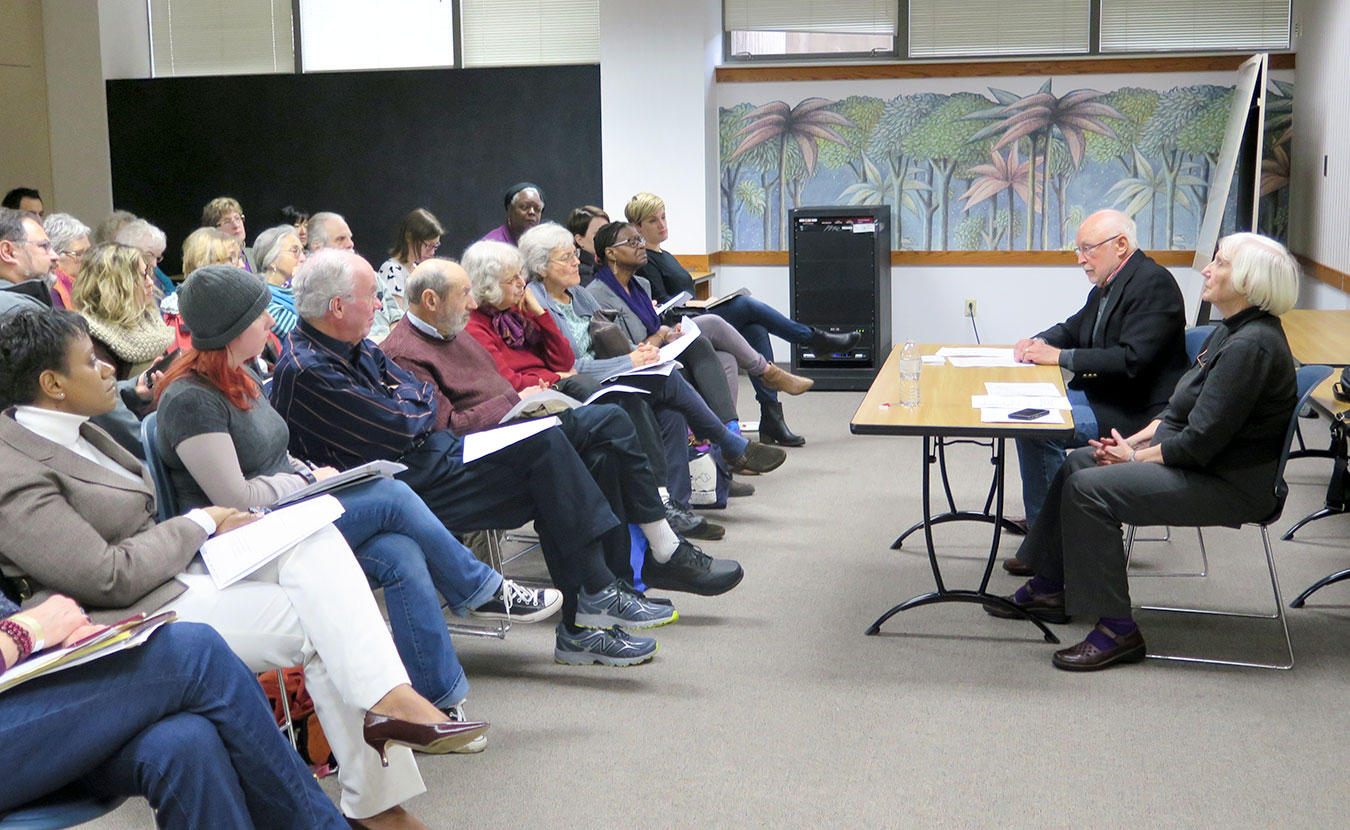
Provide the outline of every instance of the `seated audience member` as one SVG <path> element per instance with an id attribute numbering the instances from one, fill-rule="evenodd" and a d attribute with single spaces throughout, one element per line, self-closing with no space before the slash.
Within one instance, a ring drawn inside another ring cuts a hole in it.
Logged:
<path id="1" fill-rule="evenodd" d="M 574 209 L 569 215 L 565 224 L 568 231 L 572 233 L 579 259 L 579 277 L 581 286 L 586 286 L 592 281 L 597 264 L 594 246 L 594 235 L 597 230 L 610 222 L 610 216 L 601 208 L 590 204 Z"/>
<path id="2" fill-rule="evenodd" d="M 598 383 L 588 376 L 579 385 L 575 357 L 570 343 L 534 294 L 526 289 L 524 263 L 519 250 L 502 243 L 484 241 L 472 245 L 465 253 L 464 266 L 469 276 L 476 307 L 470 311 L 466 328 L 467 333 L 485 347 L 496 362 L 500 373 L 519 392 L 531 385 L 563 385 L 563 392 L 579 399 L 585 399 Z M 769 472 L 782 464 L 786 456 L 784 451 L 750 441 L 741 452 L 726 458 L 734 470 L 760 473 Z M 679 356 L 682 362 L 694 350 L 692 346 Z M 651 360 L 649 350 L 638 360 Z M 567 252 L 569 262 L 574 261 L 575 253 Z M 629 364 L 637 363 L 630 352 Z"/>
<path id="3" fill-rule="evenodd" d="M 308 212 L 292 205 L 286 205 L 279 210 L 279 219 L 281 223 L 292 226 L 302 245 L 307 247 L 308 241 L 308 233 L 307 226 L 310 216 Z"/>
<path id="4" fill-rule="evenodd" d="M 214 228 L 199 228 L 188 235 L 183 242 L 182 266 L 184 277 L 188 276 L 197 269 L 212 264 L 228 264 L 242 267 L 245 260 L 242 245 L 236 237 Z"/>
<path id="5" fill-rule="evenodd" d="M 174 483 L 180 510 L 216 504 L 243 510 L 271 507 L 278 499 L 337 472 L 331 468 L 314 468 L 288 455 L 289 431 L 262 392 L 261 380 L 245 367 L 265 343 L 271 318 L 266 311 L 269 290 L 262 281 L 239 268 L 218 265 L 199 269 L 184 283 L 180 301 L 194 347 L 178 359 L 158 386 L 158 450 Z M 551 616 L 562 601 L 557 590 L 531 590 L 511 583 L 479 560 L 452 536 L 405 483 L 382 478 L 335 492 L 346 512 L 335 522 L 372 584 L 384 588 L 393 638 L 416 691 L 461 721 L 468 682 L 451 642 L 437 592 L 444 596 L 452 612 L 531 623 Z M 484 736 L 464 749 L 477 752 L 487 745 Z"/>
<path id="6" fill-rule="evenodd" d="M 290 225 L 279 225 L 261 232 L 254 242 L 254 254 L 259 272 L 266 280 L 271 291 L 271 300 L 266 309 L 274 321 L 271 331 L 277 336 L 283 338 L 295 327 L 299 319 L 295 309 L 292 281 L 299 267 L 306 259 L 305 249 L 294 227 Z"/>
<path id="7" fill-rule="evenodd" d="M 1132 618 L 1121 525 L 1236 525 L 1265 519 L 1275 507 L 1278 463 L 1297 398 L 1294 362 L 1278 316 L 1292 308 L 1298 293 L 1298 264 L 1281 244 L 1256 234 L 1238 233 L 1221 240 L 1214 260 L 1205 269 L 1202 297 L 1225 317 L 1207 340 L 1197 362 L 1182 375 L 1164 409 L 1151 422 L 1127 438 L 1118 429 L 1071 454 L 1053 478 L 1041 515 L 1018 550 L 1018 559 L 1033 568 L 1034 577 L 1008 599 L 1049 622 L 1064 622 L 1070 614 L 1097 618 L 1096 626 L 1083 642 L 1053 654 L 1053 665 L 1064 670 L 1095 670 L 1145 657 L 1144 639 Z M 986 604 L 985 610 L 996 616 L 1014 616 L 1012 612 Z"/>
<path id="8" fill-rule="evenodd" d="M 53 306 L 62 309 L 71 309 L 71 295 L 74 279 L 80 274 L 84 256 L 91 247 L 89 239 L 90 228 L 69 214 L 57 213 L 48 216 L 42 223 L 58 259 L 51 272 L 54 278 L 51 288 Z"/>
<path id="9" fill-rule="evenodd" d="M 298 830 L 350 827 L 273 722 L 271 709 L 255 677 L 211 627 L 188 622 L 163 625 L 142 645 L 47 677 L 36 678 L 0 694 L 0 739 L 7 750 L 0 762 L 0 815 L 69 786 L 96 796 L 142 796 L 150 801 L 157 827 L 166 830 L 247 827 Z M 46 648 L 68 645 L 97 630 L 73 600 L 57 594 L 22 611 L 0 596 L 0 671 Z"/>
<path id="10" fill-rule="evenodd" d="M 334 248 L 344 250 L 354 250 L 354 243 L 351 231 L 342 215 L 330 212 L 319 212 L 310 217 L 307 226 L 308 248 L 311 252 L 326 248 Z"/>
<path id="11" fill-rule="evenodd" d="M 86 256 L 80 279 L 76 281 L 72 295 L 73 306 L 85 319 L 99 359 L 111 365 L 117 381 L 140 377 L 173 346 L 175 330 L 165 323 L 158 310 L 153 279 L 146 261 L 137 249 L 114 242 L 93 247 Z"/>
<path id="12" fill-rule="evenodd" d="M 382 307 L 377 313 L 370 338 L 380 343 L 388 334 L 390 329 L 406 312 L 407 304 L 404 294 L 408 275 L 421 262 L 436 255 L 444 230 L 435 216 L 425 209 L 419 208 L 412 211 L 401 220 L 396 230 L 394 243 L 389 252 L 389 257 L 376 272 Z"/>
<path id="13" fill-rule="evenodd" d="M 53 281 L 50 271 L 58 263 L 58 254 L 35 213 L 0 207 L 0 280 L 10 284 L 17 284 L 37 279 L 50 289 Z"/>
<path id="14" fill-rule="evenodd" d="M 630 341 L 636 343 L 646 342 L 658 347 L 677 338 L 680 333 L 678 327 L 663 326 L 656 313 L 646 280 L 635 273 L 647 257 L 642 238 L 635 226 L 614 221 L 595 233 L 596 250 L 604 261 L 587 289 L 602 307 L 619 311 L 620 323 Z M 702 333 L 685 355 L 705 341 L 714 351 L 725 372 L 724 383 L 719 384 L 707 363 L 695 351 L 688 362 L 690 381 L 714 411 L 723 414 L 722 405 L 718 399 L 724 387 L 729 391 L 732 417 L 725 420 L 735 420 L 735 401 L 738 388 L 737 367 L 744 368 L 752 378 L 760 377 L 769 388 L 780 389 L 794 395 L 804 393 L 814 384 L 812 380 L 785 372 L 759 354 L 729 323 L 714 315 L 702 314 L 693 318 Z"/>
<path id="15" fill-rule="evenodd" d="M 211 200 L 203 209 L 201 223 L 202 228 L 213 228 L 229 234 L 238 240 L 243 254 L 245 270 L 254 271 L 252 250 L 246 246 L 246 237 L 245 216 L 239 202 L 232 197 L 222 196 Z M 184 271 L 185 275 L 191 272 Z"/>
<path id="16" fill-rule="evenodd" d="M 177 287 L 159 267 L 167 245 L 167 240 L 162 230 L 145 220 L 138 219 L 129 223 L 117 232 L 114 240 L 120 244 L 127 245 L 139 250 L 152 272 L 158 292 L 162 296 L 168 296 L 174 293 Z"/>
<path id="17" fill-rule="evenodd" d="M 630 636 L 619 627 L 652 627 L 676 620 L 674 609 L 645 599 L 615 577 L 605 564 L 602 540 L 623 533 L 627 551 L 627 532 L 561 430 L 552 428 L 465 465 L 462 440 L 441 426 L 434 389 L 395 365 L 365 337 L 379 303 L 373 267 L 353 252 L 316 251 L 294 283 L 300 323 L 287 339 L 271 385 L 271 403 L 289 426 L 291 453 L 310 462 L 343 469 L 376 459 L 398 460 L 409 468 L 398 476 L 421 497 L 446 527 L 456 532 L 518 527 L 533 519 L 553 582 L 563 593 L 563 618 L 557 629 L 555 659 L 562 663 L 628 665 L 650 660 L 657 648 L 654 639 Z"/>
<path id="18" fill-rule="evenodd" d="M 462 267 L 445 260 L 431 260 L 413 271 L 422 275 L 412 286 L 418 291 L 410 310 L 414 318 L 398 324 L 385 346 L 386 354 L 419 380 L 431 384 L 437 397 L 437 425 L 464 434 L 493 427 L 520 398 L 499 374 L 489 353 L 471 337 L 459 337 L 473 302 L 468 290 L 469 278 Z M 739 583 L 743 572 L 735 561 L 712 560 L 687 541 L 679 540 L 666 519 L 657 479 L 626 414 L 613 405 L 591 404 L 560 413 L 564 434 L 594 475 L 615 513 L 640 526 L 649 543 L 650 563 L 642 569 L 643 579 L 652 587 L 711 595 L 726 592 Z M 619 529 L 617 539 L 607 540 L 605 546 L 610 569 L 622 577 L 633 577 L 626 530 Z M 657 439 L 658 461 L 664 462 L 664 453 Z"/>
<path id="19" fill-rule="evenodd" d="M 790 343 L 805 345 L 831 353 L 849 350 L 859 341 L 859 332 L 833 333 L 793 321 L 768 305 L 748 296 L 739 296 L 719 304 L 709 311 L 731 324 L 760 355 L 772 366 L 774 357 L 769 335 L 774 335 Z M 645 242 L 647 261 L 636 273 L 650 282 L 653 300 L 659 303 L 682 291 L 695 295 L 695 285 L 692 277 L 676 258 L 660 247 L 669 237 L 664 200 L 652 193 L 639 193 L 632 198 L 624 210 L 627 220 L 638 228 Z M 761 408 L 760 441 L 788 446 L 803 446 L 806 440 L 791 431 L 786 424 L 776 389 L 752 373 L 750 378 Z M 692 308 L 702 308 L 706 301 L 690 300 L 685 305 Z"/>
<path id="20" fill-rule="evenodd" d="M 1033 526 L 1045 503 L 1047 491 L 1069 448 L 1086 446 L 1089 441 L 1115 430 L 1131 435 L 1158 415 L 1186 367 L 1184 300 L 1173 276 L 1138 248 L 1135 222 L 1120 211 L 1106 210 L 1091 214 L 1077 229 L 1075 254 L 1093 286 L 1083 308 L 1062 323 L 1015 344 L 1014 357 L 1022 362 L 1060 366 L 1075 373 L 1067 388 L 1075 427 L 1073 439 L 1016 439 L 1027 524 Z M 1030 570 L 1017 559 L 1005 561 L 1004 568 L 1012 573 L 1029 576 Z"/>
<path id="21" fill-rule="evenodd" d="M 527 182 L 521 182 L 509 188 L 504 197 L 506 216 L 505 223 L 484 235 L 481 239 L 506 243 L 514 245 L 523 233 L 536 225 L 541 221 L 544 204 L 542 192 L 537 185 Z"/>
<path id="22" fill-rule="evenodd" d="M 21 311 L 0 324 L 0 405 L 18 405 L 0 415 L 0 463 L 8 473 L 0 483 L 0 567 L 8 576 L 25 580 L 39 600 L 48 591 L 64 593 L 96 612 L 95 617 L 114 621 L 139 612 L 175 611 L 180 619 L 212 625 L 254 672 L 299 664 L 339 767 L 343 813 L 367 827 L 424 827 L 397 805 L 425 790 L 408 746 L 431 752 L 451 752 L 484 732 L 486 724 L 455 723 L 414 691 L 367 584 L 340 533 L 329 524 L 243 580 L 219 590 L 196 556 L 206 538 L 228 533 L 256 517 L 231 508 L 210 506 L 156 524 L 154 487 L 145 468 L 86 420 L 113 407 L 115 396 L 110 367 L 98 359 L 79 314 Z"/>
<path id="23" fill-rule="evenodd" d="M 590 320 L 600 307 L 588 290 L 578 285 L 577 258 L 565 230 L 555 223 L 546 223 L 522 235 L 520 252 L 533 299 L 549 312 L 555 326 L 568 341 L 576 360 L 572 368 L 593 384 L 616 371 L 637 367 L 659 359 L 651 343 L 629 344 L 629 354 L 598 360 L 589 329 Z M 716 442 L 733 469 L 764 472 L 766 466 L 776 467 L 786 456 L 783 451 L 748 441 L 722 423 L 679 372 L 664 376 L 626 376 L 621 382 L 648 390 L 649 396 L 630 396 L 640 403 L 647 399 L 659 413 L 668 466 L 668 488 L 677 507 L 687 509 L 689 492 L 685 430 L 690 427 L 699 438 Z M 558 370 L 562 363 L 548 364 L 549 350 L 536 351 L 542 369 Z"/>
<path id="24" fill-rule="evenodd" d="M 0 202 L 0 207 L 16 210 L 31 212 L 37 216 L 40 222 L 45 216 L 45 210 L 43 201 L 38 190 L 30 187 L 16 187 L 7 192 Z"/>
<path id="25" fill-rule="evenodd" d="M 122 227 L 138 218 L 129 211 L 121 210 L 115 210 L 97 224 L 90 235 L 91 247 L 114 241 L 117 233 Z"/>

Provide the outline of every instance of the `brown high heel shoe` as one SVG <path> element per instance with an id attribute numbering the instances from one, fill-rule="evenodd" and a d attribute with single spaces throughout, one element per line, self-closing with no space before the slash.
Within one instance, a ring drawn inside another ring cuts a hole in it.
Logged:
<path id="1" fill-rule="evenodd" d="M 383 766 L 388 767 L 387 750 L 389 744 L 402 745 L 426 754 L 447 754 L 459 749 L 487 731 L 490 725 L 486 722 L 456 722 L 450 721 L 432 724 L 421 724 L 367 712 L 363 727 L 363 737 L 366 743 L 378 752 Z"/>
<path id="2" fill-rule="evenodd" d="M 815 379 L 794 375 L 782 369 L 773 363 L 768 363 L 767 367 L 760 377 L 765 386 L 773 390 L 783 392 L 794 396 L 802 394 L 814 387 Z"/>

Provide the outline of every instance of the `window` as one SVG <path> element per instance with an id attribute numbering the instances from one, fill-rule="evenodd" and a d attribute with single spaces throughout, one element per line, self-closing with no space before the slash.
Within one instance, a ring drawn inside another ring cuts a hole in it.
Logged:
<path id="1" fill-rule="evenodd" d="M 1291 3 L 1287 0 L 1101 0 L 1101 48 L 1102 53 L 1198 50 L 1283 50 L 1291 48 L 1290 29 Z"/>
<path id="2" fill-rule="evenodd" d="M 462 18 L 463 62 L 464 67 L 593 63 L 599 62 L 599 21 L 598 0 L 460 0 Z"/>
<path id="3" fill-rule="evenodd" d="M 744 56 L 827 54 L 858 54 L 895 55 L 899 10 L 897 0 L 724 0 L 724 28 L 728 34 L 729 55 Z"/>
<path id="4" fill-rule="evenodd" d="M 909 57 L 940 57 L 1087 53 L 1090 49 L 1090 0 L 909 0 Z"/>
<path id="5" fill-rule="evenodd" d="M 152 77 L 276 73 L 294 72 L 293 29 L 290 0 L 148 0 L 151 35 Z"/>
<path id="6" fill-rule="evenodd" d="M 454 3 L 435 0 L 300 0 L 302 66 L 305 72 L 323 71 L 453 66 L 455 62 Z"/>

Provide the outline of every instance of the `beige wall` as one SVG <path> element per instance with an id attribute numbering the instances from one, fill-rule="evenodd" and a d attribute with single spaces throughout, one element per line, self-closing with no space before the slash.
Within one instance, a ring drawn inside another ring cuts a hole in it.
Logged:
<path id="1" fill-rule="evenodd" d="M 52 184 L 48 210 L 71 213 L 91 226 L 112 211 L 112 205 L 106 100 L 100 48 L 100 25 L 97 5 L 86 0 L 42 0 L 51 148 Z"/>
<path id="2" fill-rule="evenodd" d="M 46 198 L 52 190 L 52 167 L 47 100 L 47 84 L 44 60 L 42 5 L 38 0 L 0 0 L 0 94 L 0 148 L 0 194 L 16 186 L 37 187 Z"/>

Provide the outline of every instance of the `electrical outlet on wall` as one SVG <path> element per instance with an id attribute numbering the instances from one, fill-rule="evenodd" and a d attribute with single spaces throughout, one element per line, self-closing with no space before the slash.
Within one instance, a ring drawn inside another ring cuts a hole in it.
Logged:
<path id="1" fill-rule="evenodd" d="M 968 318 L 974 318 L 976 315 L 976 300 L 973 298 L 966 298 L 964 302 L 964 316 Z"/>

